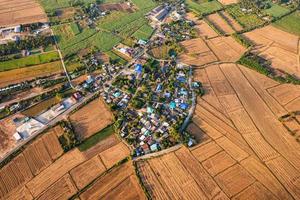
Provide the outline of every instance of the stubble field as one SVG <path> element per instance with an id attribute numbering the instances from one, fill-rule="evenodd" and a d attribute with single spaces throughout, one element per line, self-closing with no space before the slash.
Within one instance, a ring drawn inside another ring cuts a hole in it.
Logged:
<path id="1" fill-rule="evenodd" d="M 99 98 L 89 103 L 74 113 L 70 116 L 71 123 L 73 124 L 76 134 L 77 134 L 84 138 L 87 138 L 100 131 L 109 125 L 113 122 L 113 117 L 111 112 L 104 102 Z"/>
<path id="2" fill-rule="evenodd" d="M 272 26 L 268 26 L 263 28 L 252 31 L 243 35 L 255 44 L 254 52 L 257 53 L 264 58 L 270 61 L 273 68 L 282 70 L 299 78 L 300 78 L 299 53 L 299 37 L 295 35 L 285 32 Z"/>
<path id="3" fill-rule="evenodd" d="M 5 0 L 1 0 L 0 5 L 1 9 L 0 14 L 0 26 L 12 26 L 22 24 L 27 24 L 39 22 L 47 22 L 48 20 L 47 16 L 44 11 L 39 4 L 39 3 L 33 0 L 9 0 L 11 1 Z"/>

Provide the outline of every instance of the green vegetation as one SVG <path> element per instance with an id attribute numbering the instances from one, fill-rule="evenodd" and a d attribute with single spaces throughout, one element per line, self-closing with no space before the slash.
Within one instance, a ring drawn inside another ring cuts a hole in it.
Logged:
<path id="1" fill-rule="evenodd" d="M 75 135 L 72 125 L 69 121 L 60 121 L 59 123 L 62 128 L 64 129 L 64 133 L 58 138 L 61 145 L 64 150 L 64 152 L 66 152 L 70 150 L 81 143 L 80 139 L 76 137 L 76 133 Z"/>
<path id="2" fill-rule="evenodd" d="M 27 66 L 31 66 L 35 65 L 42 64 L 54 61 L 59 59 L 59 57 L 58 52 L 54 51 L 50 52 L 29 56 L 23 58 L 11 60 L 3 62 L 0 62 L 0 72 L 4 71 L 11 70 L 19 68 L 22 68 Z"/>
<path id="3" fill-rule="evenodd" d="M 151 0 L 143 1 L 145 0 L 133 0 L 132 2 L 139 8 L 136 12 L 130 13 L 129 12 L 113 11 L 111 13 L 95 22 L 96 28 L 91 28 L 87 27 L 83 28 L 81 23 L 62 24 L 54 26 L 53 29 L 60 47 L 65 57 L 69 57 L 76 54 L 79 50 L 84 49 L 90 49 L 99 50 L 103 52 L 107 52 L 111 50 L 115 45 L 123 41 L 129 42 L 128 38 L 144 39 L 148 39 L 152 34 L 153 30 L 148 24 L 148 22 L 144 15 L 152 9 L 158 4 Z M 106 0 L 105 3 L 110 3 L 119 2 L 119 0 Z M 109 53 L 114 57 L 113 60 L 119 59 L 115 54 Z"/>
<path id="4" fill-rule="evenodd" d="M 157 7 L 157 3 L 151 0 L 131 0 L 131 2 L 135 4 L 140 10 L 148 8 L 152 8 L 151 9 L 155 7 L 156 5 Z"/>
<path id="5" fill-rule="evenodd" d="M 277 20 L 274 24 L 274 26 L 283 30 L 300 36 L 300 11 L 296 11 L 289 15 L 284 17 L 278 21 Z"/>
<path id="6" fill-rule="evenodd" d="M 144 25 L 133 34 L 132 36 L 138 39 L 148 40 L 152 35 L 154 31 L 152 27 L 146 24 Z"/>
<path id="7" fill-rule="evenodd" d="M 52 12 L 58 9 L 63 8 L 74 6 L 83 5 L 81 4 L 89 5 L 90 3 L 94 3 L 97 1 L 95 0 L 61 0 L 39 0 L 39 1 L 47 13 L 48 12 Z"/>
<path id="8" fill-rule="evenodd" d="M 254 45 L 252 42 L 252 41 L 249 40 L 241 34 L 234 33 L 233 35 L 232 33 L 232 37 L 238 42 L 242 45 L 246 47 L 247 48 L 248 48 Z"/>
<path id="9" fill-rule="evenodd" d="M 127 61 L 116 54 L 112 51 L 109 51 L 105 53 L 110 57 L 110 62 L 114 64 L 119 63 L 123 65 L 124 65 L 128 62 Z"/>
<path id="10" fill-rule="evenodd" d="M 71 25 L 70 26 L 74 34 L 75 35 L 79 34 L 81 32 L 80 28 L 77 23 L 71 23 Z"/>
<path id="11" fill-rule="evenodd" d="M 192 0 L 186 0 L 186 3 L 189 9 L 190 9 L 194 12 L 199 15 L 204 15 L 209 14 L 222 9 L 223 8 L 221 4 L 216 0 L 204 1 L 202 3 Z"/>
<path id="12" fill-rule="evenodd" d="M 235 19 L 245 28 L 247 29 L 258 26 L 262 25 L 265 22 L 259 18 L 256 14 L 247 14 L 241 11 L 241 9 L 239 5 L 237 3 L 236 5 L 228 6 L 226 9 L 227 12 Z"/>
<path id="13" fill-rule="evenodd" d="M 242 56 L 238 63 L 256 71 L 277 81 L 280 83 L 289 83 L 297 85 L 300 85 L 300 80 L 291 75 L 287 73 L 286 73 L 283 75 L 278 76 L 270 66 L 270 62 L 257 55 L 250 53 L 246 53 L 246 54 Z"/>
<path id="14" fill-rule="evenodd" d="M 280 17 L 288 13 L 289 11 L 290 10 L 277 4 L 275 4 L 271 3 L 271 5 L 270 3 L 271 7 L 265 10 L 263 10 L 263 12 L 274 17 Z"/>
<path id="15" fill-rule="evenodd" d="M 83 142 L 83 143 L 79 145 L 78 149 L 81 151 L 84 151 L 90 148 L 102 140 L 106 138 L 114 133 L 115 133 L 114 127 L 115 126 L 111 125 L 106 128 L 95 134 L 84 141 Z"/>

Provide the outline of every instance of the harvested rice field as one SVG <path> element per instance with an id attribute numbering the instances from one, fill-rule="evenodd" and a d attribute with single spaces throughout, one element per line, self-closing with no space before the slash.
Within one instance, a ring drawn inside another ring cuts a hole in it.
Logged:
<path id="1" fill-rule="evenodd" d="M 266 27 L 259 29 L 254 30 L 250 32 L 243 34 L 244 36 L 255 44 L 253 51 L 254 52 L 271 62 L 271 64 L 274 69 L 278 69 L 286 72 L 299 78 L 300 78 L 299 53 L 299 37 L 279 29 L 272 26 L 266 26 Z"/>
<path id="2" fill-rule="evenodd" d="M 105 128 L 113 122 L 113 116 L 111 112 L 104 102 L 99 98 L 95 100 L 94 100 L 83 107 L 81 108 L 70 116 L 70 120 L 74 127 L 76 134 L 83 138 L 87 138 L 100 131 Z"/>
<path id="3" fill-rule="evenodd" d="M 31 0 L 2 0 L 0 3 L 1 10 L 0 13 L 0 27 L 5 26 L 12 26 L 22 24 L 27 24 L 41 22 L 47 22 L 48 20 L 47 16 L 43 9 L 39 4 L 37 1 Z"/>

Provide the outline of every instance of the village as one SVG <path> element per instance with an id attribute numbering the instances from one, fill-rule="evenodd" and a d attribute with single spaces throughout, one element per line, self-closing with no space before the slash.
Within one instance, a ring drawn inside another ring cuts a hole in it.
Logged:
<path id="1" fill-rule="evenodd" d="M 193 37 L 192 22 L 184 20 L 185 9 L 183 4 L 176 4 L 172 5 L 166 3 L 155 8 L 145 16 L 151 21 L 151 25 L 156 31 L 149 40 L 138 40 L 134 48 L 125 45 L 121 43 L 114 47 L 115 51 L 131 60 L 126 66 L 118 64 L 104 63 L 99 60 L 96 54 L 92 54 L 85 56 L 84 61 L 90 74 L 85 80 L 76 85 L 74 92 L 70 93 L 58 103 L 34 116 L 29 116 L 16 114 L 4 121 L 13 120 L 8 122 L 11 130 L 16 132 L 13 135 L 16 142 L 16 146 L 25 142 L 59 120 L 94 95 L 100 95 L 111 109 L 115 116 L 120 136 L 133 147 L 133 156 L 139 156 L 167 148 L 184 141 L 187 145 L 192 146 L 196 142 L 187 133 L 179 132 L 184 121 L 189 114 L 195 99 L 192 98 L 192 93 L 196 92 L 201 93 L 201 83 L 197 82 L 192 82 L 192 68 L 186 64 L 176 62 L 176 53 L 174 50 L 170 55 L 170 59 L 166 60 L 158 60 L 147 53 L 149 49 L 160 45 L 167 42 L 167 40 L 177 34 L 177 40 L 182 41 Z M 59 83 L 60 78 L 54 78 L 50 76 L 30 82 L 25 82 L 21 84 L 12 85 L 6 88 L 1 89 L 1 92 L 6 92 L 12 90 L 16 92 L 25 88 L 33 87 L 39 84 Z M 32 104 L 11 103 L 13 104 L 2 104 L 2 109 L 9 109 L 10 113 L 18 113 L 19 110 L 24 110 Z M 175 23 L 170 26 L 165 26 L 165 19 L 171 20 Z M 62 91 L 71 89 L 69 84 L 65 84 Z M 182 26 L 186 26 L 186 23 L 190 27 L 181 33 Z M 74 74 L 70 77 L 75 78 L 80 74 Z M 94 7 L 93 12 L 98 11 Z M 17 31 L 9 28 L 13 32 Z M 93 73 L 96 69 L 98 73 Z M 43 29 L 47 26 L 42 25 Z M 32 101 L 30 98 L 28 102 Z"/>

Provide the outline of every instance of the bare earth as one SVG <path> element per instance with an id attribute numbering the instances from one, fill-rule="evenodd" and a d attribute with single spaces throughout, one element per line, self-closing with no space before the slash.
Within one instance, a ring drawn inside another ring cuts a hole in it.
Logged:
<path id="1" fill-rule="evenodd" d="M 47 16 L 42 8 L 37 1 L 31 0 L 1 0 L 0 3 L 0 27 L 3 26 L 12 26 L 22 24 L 27 24 L 39 22 L 47 22 L 48 20 Z"/>

